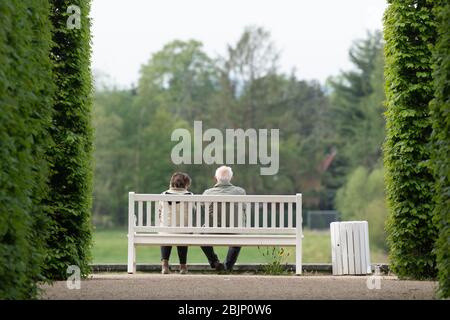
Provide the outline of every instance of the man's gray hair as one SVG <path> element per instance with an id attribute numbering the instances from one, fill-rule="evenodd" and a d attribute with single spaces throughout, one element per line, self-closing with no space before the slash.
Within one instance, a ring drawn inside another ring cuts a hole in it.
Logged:
<path id="1" fill-rule="evenodd" d="M 233 173 L 231 167 L 226 166 L 222 166 L 218 168 L 217 169 L 215 173 L 215 178 L 216 178 L 218 182 L 227 183 L 225 182 L 230 182 L 233 176 Z"/>

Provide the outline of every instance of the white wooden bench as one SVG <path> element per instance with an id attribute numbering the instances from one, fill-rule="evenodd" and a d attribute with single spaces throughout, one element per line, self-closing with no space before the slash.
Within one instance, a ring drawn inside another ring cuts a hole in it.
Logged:
<path id="1" fill-rule="evenodd" d="M 136 273 L 136 246 L 140 245 L 228 246 L 295 246 L 296 256 L 296 274 L 302 274 L 302 195 L 189 195 L 137 194 L 130 191 L 129 196 L 128 259 L 128 273 Z M 179 226 L 176 226 L 175 205 L 169 213 L 169 202 L 179 203 L 181 213 L 187 210 L 189 216 L 186 222 L 183 213 L 179 218 Z M 162 217 L 164 222 L 160 225 L 158 210 L 161 200 L 163 204 Z M 168 215 L 171 215 L 171 225 L 167 225 Z"/>

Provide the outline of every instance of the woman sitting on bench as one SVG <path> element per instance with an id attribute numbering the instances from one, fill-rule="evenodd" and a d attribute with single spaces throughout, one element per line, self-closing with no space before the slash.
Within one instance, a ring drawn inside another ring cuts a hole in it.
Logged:
<path id="1" fill-rule="evenodd" d="M 170 182 L 169 189 L 163 192 L 162 194 L 184 195 L 192 195 L 193 193 L 187 190 L 191 184 L 191 178 L 186 174 L 181 172 L 177 172 L 172 175 Z M 172 205 L 176 206 L 175 210 L 176 214 L 176 226 L 180 226 L 180 215 L 184 213 L 184 221 L 188 221 L 188 210 L 187 205 L 184 209 L 184 212 L 180 212 L 180 203 L 178 202 L 173 203 L 169 200 L 168 205 L 168 212 L 166 212 L 167 226 L 171 226 L 172 224 L 170 212 L 172 212 Z M 187 258 L 188 246 L 177 246 L 177 248 L 180 266 L 180 274 L 187 274 Z M 161 246 L 162 274 L 169 274 L 169 260 L 172 247 L 170 246 Z M 164 226 L 163 218 L 162 214 L 164 206 L 163 202 L 159 201 L 159 215 L 160 225 Z"/>

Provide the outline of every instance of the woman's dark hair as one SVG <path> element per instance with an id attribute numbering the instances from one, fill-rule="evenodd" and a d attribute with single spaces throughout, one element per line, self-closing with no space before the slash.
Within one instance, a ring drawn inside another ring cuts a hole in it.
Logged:
<path id="1" fill-rule="evenodd" d="M 187 188 L 191 183 L 191 178 L 185 173 L 181 172 L 177 172 L 173 174 L 170 180 L 170 187 L 179 188 Z"/>

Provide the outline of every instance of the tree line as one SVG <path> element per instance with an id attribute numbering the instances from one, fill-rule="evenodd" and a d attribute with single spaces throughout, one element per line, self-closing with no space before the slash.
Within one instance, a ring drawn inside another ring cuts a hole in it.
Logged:
<path id="1" fill-rule="evenodd" d="M 232 129 L 279 129 L 279 172 L 274 175 L 260 175 L 260 165 L 232 164 L 235 175 L 232 182 L 245 188 L 249 194 L 288 194 L 303 193 L 304 209 L 334 209 L 337 191 L 344 187 L 350 174 L 357 169 L 381 170 L 381 148 L 384 137 L 383 45 L 381 31 L 368 32 L 366 37 L 355 41 L 349 52 L 354 68 L 329 79 L 326 84 L 300 79 L 295 72 L 283 73 L 279 67 L 279 53 L 266 29 L 255 26 L 245 28 L 238 42 L 228 45 L 225 56 L 208 56 L 199 40 L 171 41 L 151 56 L 148 62 L 142 65 L 137 86 L 130 89 L 119 89 L 107 84 L 106 78 L 98 77 L 94 106 L 95 145 L 94 220 L 98 226 L 114 226 L 127 224 L 127 192 L 159 193 L 168 187 L 169 178 L 174 171 L 185 171 L 193 177 L 192 192 L 200 193 L 213 184 L 213 176 L 217 165 L 174 165 L 170 157 L 172 148 L 178 143 L 170 140 L 172 131 L 177 128 L 185 128 L 192 133 L 194 121 L 202 121 L 203 128 Z M 345 220 L 353 215 L 374 221 L 374 237 L 385 249 L 383 225 L 387 211 L 383 203 L 384 195 L 383 191 L 371 196 L 374 204 L 366 210 L 366 203 L 361 203 L 366 214 L 349 210 L 346 206 L 361 197 L 361 193 L 345 194 L 337 207 Z M 378 179 L 376 188 L 383 190 L 383 181 Z"/>

